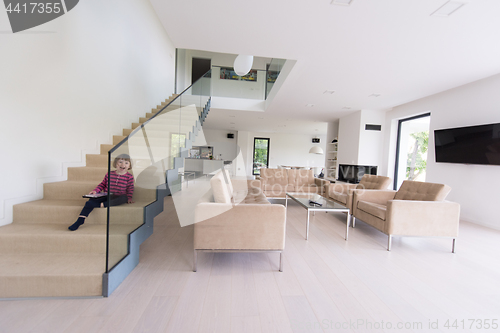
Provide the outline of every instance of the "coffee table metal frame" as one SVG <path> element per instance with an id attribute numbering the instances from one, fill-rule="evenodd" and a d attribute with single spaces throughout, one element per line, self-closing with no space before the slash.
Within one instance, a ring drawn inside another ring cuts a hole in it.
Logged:
<path id="1" fill-rule="evenodd" d="M 348 238 L 348 233 L 351 217 L 349 209 L 343 206 L 324 197 L 314 193 L 308 193 L 286 192 L 286 197 L 285 206 L 287 210 L 288 198 L 293 200 L 307 210 L 306 233 L 305 239 L 308 240 L 310 219 L 309 214 L 311 210 L 313 214 L 317 211 L 332 212 L 346 212 L 347 214 L 345 240 L 349 239 Z M 312 200 L 322 204 L 322 206 L 310 205 L 308 200 Z"/>

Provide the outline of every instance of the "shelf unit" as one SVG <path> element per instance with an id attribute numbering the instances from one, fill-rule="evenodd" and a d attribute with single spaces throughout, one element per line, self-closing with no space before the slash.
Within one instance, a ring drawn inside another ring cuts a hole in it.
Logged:
<path id="1" fill-rule="evenodd" d="M 337 173 L 337 164 L 338 142 L 334 142 L 336 143 L 329 143 L 327 147 L 326 165 L 325 176 L 326 177 L 328 177 L 336 179 Z"/>

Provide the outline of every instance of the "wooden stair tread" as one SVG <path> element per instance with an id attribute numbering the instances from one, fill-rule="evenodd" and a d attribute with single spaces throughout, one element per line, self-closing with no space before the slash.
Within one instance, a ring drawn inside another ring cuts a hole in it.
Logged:
<path id="1" fill-rule="evenodd" d="M 76 238 L 84 236 L 106 236 L 106 225 L 100 225 L 84 224 L 76 231 L 72 231 L 68 230 L 68 226 L 59 224 L 39 224 L 35 223 L 31 224 L 27 223 L 17 223 L 13 223 L 0 228 L 0 238 L 5 235 L 11 235 L 18 234 L 38 236 L 64 236 Z M 137 225 L 117 224 L 112 226 L 112 234 L 128 234 L 137 228 Z"/>
<path id="2" fill-rule="evenodd" d="M 28 254 L 0 254 L 0 276 L 36 275 L 42 274 L 47 276 L 62 275 L 90 275 L 99 274 L 101 277 L 105 270 L 105 254 L 68 254 L 52 253 L 34 254 L 30 253 Z"/>

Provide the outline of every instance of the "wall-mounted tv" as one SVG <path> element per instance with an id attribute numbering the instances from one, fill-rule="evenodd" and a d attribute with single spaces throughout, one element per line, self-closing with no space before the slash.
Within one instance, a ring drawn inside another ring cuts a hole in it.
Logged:
<path id="1" fill-rule="evenodd" d="M 377 174 L 377 166 L 367 166 L 353 165 L 349 165 L 339 164 L 339 172 L 338 181 L 341 181 L 351 183 L 355 183 L 355 184 L 359 183 L 364 174 L 368 174 L 375 175 Z"/>
<path id="2" fill-rule="evenodd" d="M 435 151 L 436 162 L 460 163 L 467 164 L 477 164 L 500 165 L 500 123 L 492 124 L 464 127 L 444 129 L 434 131 Z"/>

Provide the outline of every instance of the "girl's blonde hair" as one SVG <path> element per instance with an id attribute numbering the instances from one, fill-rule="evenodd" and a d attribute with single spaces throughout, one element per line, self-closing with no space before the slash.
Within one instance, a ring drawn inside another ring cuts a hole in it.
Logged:
<path id="1" fill-rule="evenodd" d="M 116 168 L 116 166 L 119 160 L 122 159 L 129 162 L 130 164 L 130 166 L 128 170 L 131 170 L 132 168 L 132 162 L 130 156 L 127 154 L 120 154 L 114 159 L 113 163 L 113 167 Z"/>

